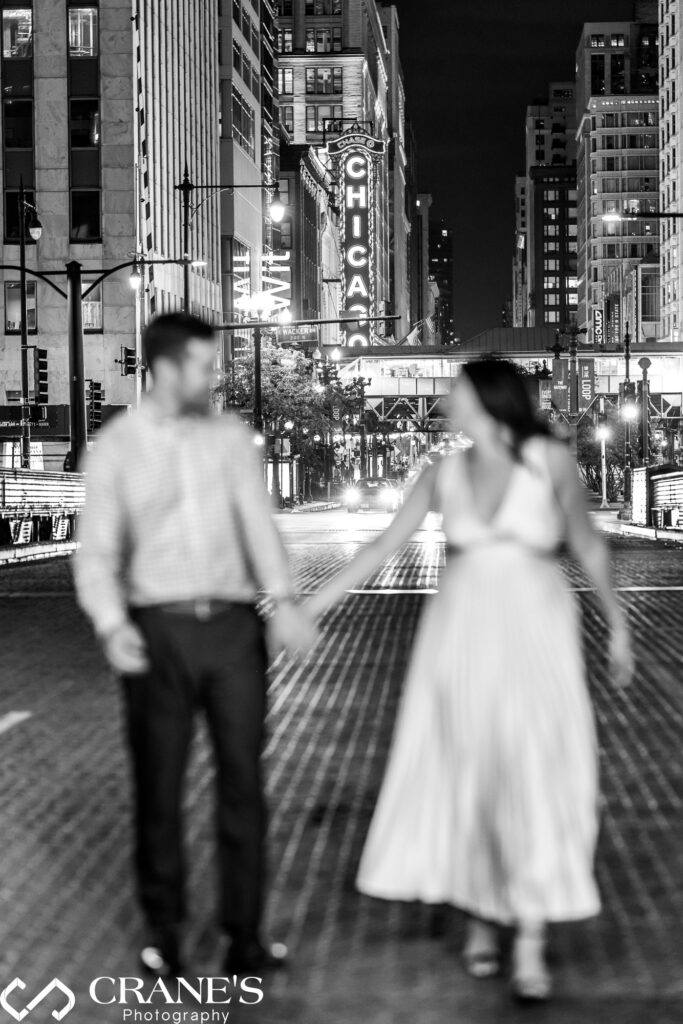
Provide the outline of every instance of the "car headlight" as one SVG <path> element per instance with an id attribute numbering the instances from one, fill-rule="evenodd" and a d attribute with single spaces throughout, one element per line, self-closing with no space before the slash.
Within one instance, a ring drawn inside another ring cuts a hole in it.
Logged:
<path id="1" fill-rule="evenodd" d="M 355 503 L 360 500 L 360 492 L 356 489 L 348 489 L 345 494 L 345 500 L 348 504 Z"/>
<path id="2" fill-rule="evenodd" d="M 394 497 L 393 492 L 390 488 L 386 488 L 382 495 L 382 502 L 386 505 L 390 506 L 394 504 Z"/>

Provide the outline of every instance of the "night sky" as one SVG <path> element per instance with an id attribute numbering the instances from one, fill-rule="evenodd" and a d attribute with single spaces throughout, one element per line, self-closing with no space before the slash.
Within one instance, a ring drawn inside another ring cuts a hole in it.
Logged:
<path id="1" fill-rule="evenodd" d="M 465 340 L 487 327 L 500 325 L 500 311 L 511 290 L 511 264 L 514 242 L 514 176 L 524 168 L 524 122 L 526 105 L 547 97 L 548 82 L 574 79 L 575 53 L 584 21 L 632 20 L 632 0 L 413 0 L 394 0 L 399 12 L 401 33 L 400 50 L 406 85 L 408 115 L 414 124 L 418 150 L 418 188 L 433 195 L 432 215 L 445 219 L 455 233 L 455 324 L 457 333 Z"/>

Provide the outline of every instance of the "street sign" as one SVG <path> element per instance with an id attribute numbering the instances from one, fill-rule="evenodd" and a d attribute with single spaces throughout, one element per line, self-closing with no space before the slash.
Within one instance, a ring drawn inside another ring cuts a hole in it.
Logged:
<path id="1" fill-rule="evenodd" d="M 579 409 L 583 410 L 588 408 L 592 402 L 595 396 L 595 390 L 594 363 L 593 359 L 578 359 L 579 385 Z"/>
<path id="2" fill-rule="evenodd" d="M 31 435 L 32 440 L 69 438 L 69 407 L 65 405 L 41 405 L 30 407 Z M 0 439 L 12 439 L 21 436 L 21 406 L 1 406 L 0 411 Z"/>
<path id="3" fill-rule="evenodd" d="M 0 406 L 0 428 L 9 427 L 16 425 L 20 425 L 22 417 L 22 409 L 21 405 L 7 405 L 5 406 Z M 38 423 L 46 419 L 46 406 L 31 404 L 29 407 L 29 421 L 32 425 Z"/>
<path id="4" fill-rule="evenodd" d="M 318 328 L 314 325 L 283 325 L 278 328 L 279 336 L 281 341 L 293 344 L 318 341 Z"/>
<path id="5" fill-rule="evenodd" d="M 32 416 L 30 431 L 32 441 L 55 440 L 68 440 L 70 435 L 70 426 L 69 405 L 43 405 L 30 407 Z M 8 440 L 21 437 L 21 406 L 0 406 L 0 440 Z M 112 416 L 131 409 L 129 405 L 102 405 L 102 424 Z M 33 416 L 45 417 L 36 421 Z"/>

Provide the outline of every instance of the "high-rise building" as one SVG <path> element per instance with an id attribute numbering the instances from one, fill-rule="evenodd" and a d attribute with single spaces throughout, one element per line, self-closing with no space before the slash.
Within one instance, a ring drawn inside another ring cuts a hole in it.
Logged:
<path id="1" fill-rule="evenodd" d="M 117 0 L 24 2 L 20 5 L 2 3 L 2 212 L 3 252 L 3 272 L 4 332 L 0 352 L 0 403 L 19 402 L 21 386 L 19 347 L 20 320 L 18 191 L 21 183 L 43 226 L 39 242 L 27 241 L 28 271 L 58 275 L 70 260 L 82 264 L 84 288 L 89 288 L 102 273 L 138 255 L 147 260 L 183 260 L 180 192 L 176 191 L 186 164 L 194 182 L 213 181 L 217 176 L 217 68 L 214 53 L 218 27 L 214 7 L 183 0 L 175 4 L 142 4 L 133 19 L 131 7 Z M 184 298 L 183 267 L 179 264 L 145 264 L 142 288 L 136 293 L 129 285 L 130 270 L 122 269 L 98 283 L 83 302 L 85 376 L 104 390 L 104 407 L 134 404 L 140 389 L 140 375 L 122 376 L 121 350 L 139 350 L 140 327 L 149 314 L 181 307 Z M 48 406 L 69 403 L 66 300 L 43 279 L 28 273 L 27 296 L 29 342 L 47 353 Z M 190 300 L 193 308 L 215 321 L 220 320 L 219 239 L 215 204 L 206 203 L 193 214 L 191 257 L 198 263 L 190 272 Z M 33 432 L 33 438 L 56 438 L 48 417 L 47 426 Z M 59 444 L 54 444 L 54 468 L 59 468 Z M 63 288 L 64 278 L 50 277 Z"/>
<path id="2" fill-rule="evenodd" d="M 455 343 L 454 302 L 454 240 L 452 230 L 441 220 L 429 220 L 429 263 L 430 275 L 438 286 L 438 293 L 435 312 L 437 344 L 448 345 Z"/>
<path id="3" fill-rule="evenodd" d="M 526 114 L 526 162 L 524 211 L 526 216 L 525 253 L 517 251 L 516 256 L 518 263 L 524 257 L 527 289 L 526 326 L 566 325 L 576 316 L 577 302 L 576 257 L 576 119 L 575 86 L 574 82 L 555 82 L 550 84 L 547 100 L 528 106 Z M 519 314 L 513 296 L 513 320 Z"/>
<path id="4" fill-rule="evenodd" d="M 438 286 L 431 273 L 430 260 L 430 210 L 433 201 L 430 193 L 419 193 L 416 202 L 415 243 L 417 274 L 416 302 L 411 343 L 431 346 L 437 344 L 436 323 L 436 304 L 438 293 Z"/>
<path id="5" fill-rule="evenodd" d="M 577 52 L 577 108 L 579 113 L 577 178 L 578 196 L 578 326 L 588 332 L 588 341 L 621 342 L 625 327 L 623 311 L 626 278 L 644 258 L 649 263 L 658 250 L 658 222 L 646 215 L 658 209 L 659 169 L 658 151 L 657 44 L 656 4 L 638 4 L 635 22 L 585 24 Z M 640 341 L 646 332 L 642 316 L 639 324 L 630 324 L 632 335 Z M 648 322 L 647 332 L 657 333 L 657 323 Z M 623 215 L 643 214 L 638 219 L 620 220 Z M 642 303 L 635 303 L 642 313 Z M 648 274 L 647 287 L 652 285 Z"/>
<path id="6" fill-rule="evenodd" d="M 284 141 L 303 151 L 309 147 L 334 191 L 330 197 L 325 176 L 315 186 L 320 221 L 330 225 L 338 215 L 338 268 L 317 262 L 319 300 L 308 296 L 309 307 L 342 314 L 367 309 L 374 317 L 398 313 L 403 320 L 386 328 L 389 335 L 407 330 L 408 300 L 408 219 L 406 215 L 406 166 L 404 96 L 398 52 L 398 17 L 391 5 L 380 6 L 373 0 L 278 0 L 278 92 Z M 385 337 L 384 325 L 366 324 L 362 331 L 347 331 L 339 338 L 342 343 L 364 344 Z M 284 239 L 295 231 L 288 223 L 301 215 L 294 204 L 283 222 Z M 362 265 L 352 262 L 361 259 L 359 245 L 363 247 Z"/>
<path id="7" fill-rule="evenodd" d="M 526 175 L 517 175 L 515 179 L 515 236 L 514 253 L 512 263 L 512 315 L 514 327 L 524 327 L 528 325 L 527 255 L 527 202 L 526 198 L 527 180 Z"/>
<path id="8" fill-rule="evenodd" d="M 275 7 L 272 0 L 227 0 L 219 5 L 220 142 L 219 172 L 215 180 L 230 187 L 220 193 L 222 301 L 225 319 L 232 322 L 255 312 L 248 307 L 250 297 L 263 291 L 272 291 L 278 307 L 289 304 L 291 282 L 287 260 L 274 258 L 280 247 L 279 232 L 270 217 L 270 206 L 278 186 L 279 164 L 278 109 L 276 71 Z M 227 359 L 251 344 L 251 333 L 246 329 L 225 338 L 225 353 Z"/>
<path id="9" fill-rule="evenodd" d="M 659 84 L 660 146 L 660 206 L 662 211 L 669 213 L 681 213 L 680 199 L 683 195 L 683 138 L 679 99 L 683 85 L 681 77 L 681 56 L 683 52 L 683 28 L 681 24 L 681 5 L 679 0 L 665 0 L 659 4 Z M 682 221 L 675 219 L 662 219 L 660 223 L 661 313 L 661 340 L 676 342 L 681 341 L 681 301 L 683 297 L 683 284 Z M 658 289 L 651 298 L 654 314 L 660 294 Z"/>

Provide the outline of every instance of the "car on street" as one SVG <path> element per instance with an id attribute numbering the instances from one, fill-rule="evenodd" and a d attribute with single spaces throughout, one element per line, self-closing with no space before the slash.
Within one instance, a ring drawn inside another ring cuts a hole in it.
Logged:
<path id="1" fill-rule="evenodd" d="M 383 478 L 368 477 L 357 481 L 344 492 L 344 499 L 348 513 L 365 511 L 396 512 L 401 501 L 400 492 L 394 481 Z"/>

